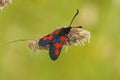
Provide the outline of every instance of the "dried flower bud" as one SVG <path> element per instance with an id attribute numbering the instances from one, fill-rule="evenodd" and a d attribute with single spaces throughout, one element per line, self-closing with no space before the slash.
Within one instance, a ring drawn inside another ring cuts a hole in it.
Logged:
<path id="1" fill-rule="evenodd" d="M 40 50 L 48 50 L 49 48 L 48 44 L 47 46 L 39 46 L 38 44 L 38 40 L 33 40 L 29 43 L 29 47 L 32 51 L 36 52 Z"/>

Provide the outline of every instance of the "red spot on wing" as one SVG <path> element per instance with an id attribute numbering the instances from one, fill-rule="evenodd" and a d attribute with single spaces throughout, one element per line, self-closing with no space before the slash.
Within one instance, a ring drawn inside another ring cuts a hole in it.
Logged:
<path id="1" fill-rule="evenodd" d="M 47 40 L 49 38 L 47 37 L 43 37 L 43 40 Z"/>
<path id="2" fill-rule="evenodd" d="M 55 48 L 59 49 L 62 45 L 62 43 L 58 43 L 54 44 Z"/>
<path id="3" fill-rule="evenodd" d="M 60 29 L 58 29 L 53 33 L 58 34 L 60 31 Z"/>
<path id="4" fill-rule="evenodd" d="M 48 40 L 51 40 L 53 38 L 53 34 L 50 34 L 50 36 L 48 36 Z"/>
<path id="5" fill-rule="evenodd" d="M 58 34 L 60 31 L 60 29 L 55 30 L 54 32 L 47 36 L 43 37 L 43 40 L 52 40 L 54 34 Z"/>
<path id="6" fill-rule="evenodd" d="M 43 37 L 43 40 L 51 40 L 53 38 L 53 34 L 51 34 L 48 36 Z"/>
<path id="7" fill-rule="evenodd" d="M 58 55 L 59 53 L 59 48 L 63 47 L 62 46 L 62 43 L 58 43 L 54 44 L 54 45 L 56 49 L 55 50 L 55 55 Z"/>
<path id="8" fill-rule="evenodd" d="M 62 36 L 61 38 L 60 36 L 61 41 L 63 42 L 67 39 L 66 36 Z"/>
<path id="9" fill-rule="evenodd" d="M 58 55 L 59 53 L 58 49 L 55 50 L 55 55 Z"/>

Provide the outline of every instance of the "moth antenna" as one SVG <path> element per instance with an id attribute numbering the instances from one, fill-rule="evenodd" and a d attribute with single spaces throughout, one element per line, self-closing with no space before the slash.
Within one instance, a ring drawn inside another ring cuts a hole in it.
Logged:
<path id="1" fill-rule="evenodd" d="M 78 8 L 77 11 L 73 17 L 70 23 L 69 27 L 71 27 L 72 24 L 76 16 L 77 16 L 79 12 Z"/>

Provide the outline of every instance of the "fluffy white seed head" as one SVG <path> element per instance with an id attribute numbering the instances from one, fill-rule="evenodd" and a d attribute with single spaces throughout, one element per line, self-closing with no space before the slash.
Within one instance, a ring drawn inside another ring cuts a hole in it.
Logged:
<path id="1" fill-rule="evenodd" d="M 66 36 L 68 37 L 65 43 L 67 46 L 69 43 L 69 47 L 71 45 L 75 45 L 73 44 L 78 45 L 85 45 L 85 42 L 88 41 L 89 43 L 90 39 L 90 32 L 81 28 L 72 28 L 68 35 Z"/>

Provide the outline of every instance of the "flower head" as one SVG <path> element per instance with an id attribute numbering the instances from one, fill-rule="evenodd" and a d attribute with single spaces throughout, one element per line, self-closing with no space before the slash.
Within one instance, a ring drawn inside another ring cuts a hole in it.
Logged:
<path id="1" fill-rule="evenodd" d="M 89 43 L 90 39 L 90 32 L 86 30 L 79 28 L 72 28 L 68 35 L 67 34 L 68 39 L 65 41 L 65 45 L 69 46 L 74 44 L 79 45 L 86 45 L 84 43 L 88 41 Z"/>

